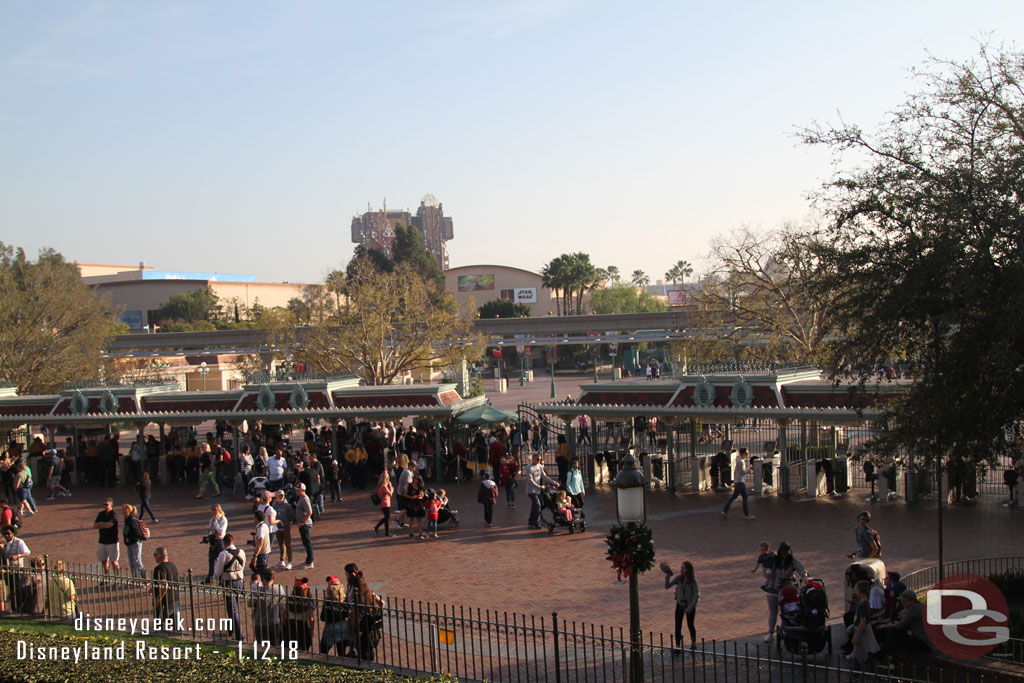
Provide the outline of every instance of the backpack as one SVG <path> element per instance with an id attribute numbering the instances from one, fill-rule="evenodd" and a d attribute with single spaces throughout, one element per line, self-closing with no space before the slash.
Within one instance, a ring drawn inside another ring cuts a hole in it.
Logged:
<path id="1" fill-rule="evenodd" d="M 150 539 L 151 533 L 147 525 L 140 519 L 137 520 L 142 538 L 146 540 Z"/>
<path id="2" fill-rule="evenodd" d="M 262 457 L 258 455 L 256 455 L 253 460 L 253 464 L 252 469 L 254 476 L 259 477 L 265 476 L 266 464 Z"/>
<path id="3" fill-rule="evenodd" d="M 370 495 L 370 499 L 373 505 L 378 506 L 383 501 L 377 491 L 373 491 Z"/>
<path id="4" fill-rule="evenodd" d="M 875 529 L 869 528 L 871 538 L 875 544 L 878 550 L 878 553 L 876 557 L 881 557 L 882 553 L 882 542 L 879 534 Z"/>
<path id="5" fill-rule="evenodd" d="M 226 449 L 222 448 L 221 453 L 221 460 L 223 464 L 230 464 L 231 460 L 231 453 Z"/>
<path id="6" fill-rule="evenodd" d="M 22 528 L 22 519 L 17 509 L 11 507 L 12 515 L 10 525 L 16 528 Z"/>

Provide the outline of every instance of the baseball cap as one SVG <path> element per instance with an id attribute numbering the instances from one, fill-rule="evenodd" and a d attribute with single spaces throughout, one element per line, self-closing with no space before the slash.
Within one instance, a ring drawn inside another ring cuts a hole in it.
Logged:
<path id="1" fill-rule="evenodd" d="M 306 491 L 306 485 L 303 483 L 299 483 L 297 487 L 298 490 Z"/>

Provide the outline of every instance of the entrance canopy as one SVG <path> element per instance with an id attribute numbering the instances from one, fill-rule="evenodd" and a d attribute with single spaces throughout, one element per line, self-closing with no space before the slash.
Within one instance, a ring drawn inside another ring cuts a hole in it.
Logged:
<path id="1" fill-rule="evenodd" d="M 12 391 L 0 392 L 0 428 L 25 425 L 97 426 L 114 422 L 153 423 L 193 425 L 208 420 L 224 420 L 230 423 L 239 423 L 244 420 L 260 420 L 271 423 L 287 423 L 302 418 L 326 420 L 358 418 L 368 420 L 397 420 L 411 415 L 446 419 L 486 403 L 483 396 L 465 399 L 459 395 L 454 384 L 401 386 L 361 386 L 355 378 L 295 380 L 247 385 L 240 389 L 228 391 L 182 391 L 177 384 L 153 384 L 93 386 L 66 389 L 54 395 L 17 396 Z"/>
<path id="2" fill-rule="evenodd" d="M 519 420 L 518 414 L 500 409 L 490 405 L 483 405 L 469 410 L 459 415 L 456 419 L 464 424 L 477 426 L 482 425 L 491 425 L 515 422 Z"/>
<path id="3" fill-rule="evenodd" d="M 641 415 L 665 418 L 698 419 L 706 423 L 728 424 L 753 418 L 776 420 L 807 420 L 825 424 L 847 424 L 873 420 L 881 416 L 884 402 L 905 390 L 905 384 L 887 383 L 867 387 L 865 391 L 855 391 L 852 385 L 835 385 L 822 379 L 818 370 L 801 369 L 762 372 L 745 375 L 727 374 L 686 376 L 669 381 L 645 381 L 580 384 L 581 394 L 574 400 L 541 404 L 534 407 L 540 413 L 569 417 L 585 415 L 609 421 L 621 420 Z"/>

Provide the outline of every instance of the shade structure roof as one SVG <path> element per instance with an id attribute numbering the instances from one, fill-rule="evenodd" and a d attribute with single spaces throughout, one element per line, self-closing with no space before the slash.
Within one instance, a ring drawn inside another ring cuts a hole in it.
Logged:
<path id="1" fill-rule="evenodd" d="M 236 423 L 246 420 L 261 420 L 273 423 L 287 423 L 302 418 L 329 420 L 355 418 L 374 420 L 394 420 L 411 415 L 447 419 L 484 404 L 485 397 L 461 398 L 454 384 L 395 386 L 362 386 L 353 378 L 292 380 L 248 385 L 229 391 L 183 391 L 176 385 L 159 384 L 139 385 L 89 386 L 66 389 L 57 394 L 28 396 L 0 395 L 0 428 L 26 424 L 83 426 L 108 424 L 112 422 L 191 424 L 213 419 Z"/>
<path id="2" fill-rule="evenodd" d="M 488 404 L 469 409 L 456 417 L 456 419 L 464 424 L 477 426 L 486 425 L 492 425 L 504 423 L 514 422 L 519 420 L 519 416 L 515 413 L 503 410 Z"/>
<path id="3" fill-rule="evenodd" d="M 883 416 L 885 402 L 906 390 L 906 383 L 883 383 L 861 389 L 855 386 L 838 384 L 822 379 L 819 371 L 810 369 L 760 372 L 747 375 L 729 374 L 684 376 L 670 381 L 622 381 L 580 385 L 581 392 L 576 398 L 560 402 L 543 403 L 534 407 L 538 412 L 568 418 L 583 415 L 610 420 L 621 420 L 640 415 L 723 423 L 736 422 L 752 418 L 778 420 L 809 420 L 827 424 L 847 424 L 877 419 Z"/>

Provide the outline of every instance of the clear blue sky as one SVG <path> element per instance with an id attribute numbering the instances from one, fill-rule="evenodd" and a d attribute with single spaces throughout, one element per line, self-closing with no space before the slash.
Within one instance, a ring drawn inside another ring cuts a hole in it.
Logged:
<path id="1" fill-rule="evenodd" d="M 562 251 L 588 251 L 597 265 L 644 270 L 656 281 L 679 258 L 701 265 L 712 237 L 746 224 L 768 228 L 808 214 L 806 195 L 831 173 L 827 154 L 797 145 L 793 127 L 842 117 L 871 129 L 914 88 L 906 72 L 927 56 L 966 59 L 976 51 L 975 39 L 992 33 L 995 42 L 1014 40 L 1024 18 L 1024 2 L 994 2 L 623 2 L 574 0 L 341 2 L 328 0 L 181 2 L 0 0 L 0 240 L 34 252 L 47 245 L 80 262 L 149 264 L 161 269 L 255 273 L 258 280 L 316 282 L 351 256 L 350 220 L 370 205 L 415 209 L 424 193 L 434 193 L 454 220 L 456 237 L 449 245 L 452 266 L 492 261 L 535 270 Z"/>

